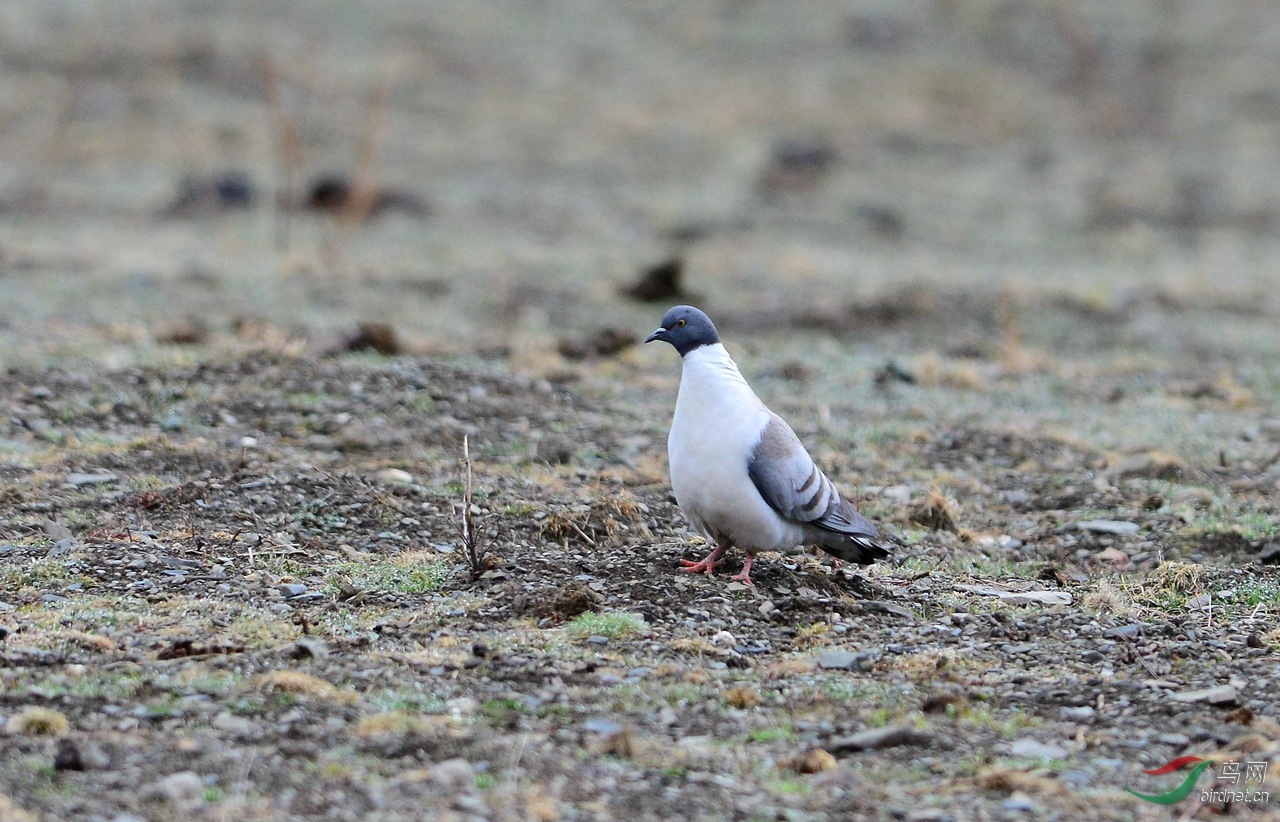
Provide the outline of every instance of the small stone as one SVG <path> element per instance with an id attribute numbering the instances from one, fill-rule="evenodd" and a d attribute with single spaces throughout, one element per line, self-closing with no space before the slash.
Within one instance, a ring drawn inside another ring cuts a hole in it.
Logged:
<path id="1" fill-rule="evenodd" d="M 832 751 L 836 752 L 870 750 L 907 745 L 924 745 L 931 741 L 933 737 L 931 733 L 917 729 L 913 724 L 900 724 L 866 730 L 849 736 L 832 739 L 828 747 Z"/>
<path id="2" fill-rule="evenodd" d="M 1205 703 L 1211 705 L 1228 705 L 1235 704 L 1238 698 L 1238 689 L 1230 684 L 1208 688 L 1174 693 L 1169 695 L 1174 700 L 1186 703 Z"/>
<path id="3" fill-rule="evenodd" d="M 881 491 L 881 495 L 901 505 L 906 505 L 910 503 L 913 491 L 911 486 L 907 485 L 895 485 L 886 487 Z"/>
<path id="4" fill-rule="evenodd" d="M 429 779 L 445 792 L 466 793 L 475 787 L 475 775 L 473 767 L 466 761 L 460 758 L 453 758 L 438 763 L 429 770 Z"/>
<path id="5" fill-rule="evenodd" d="M 1200 508 L 1208 508 L 1214 503 L 1215 499 L 1213 492 L 1205 488 L 1193 487 L 1185 487 L 1175 490 L 1172 494 L 1171 499 L 1174 504 L 1190 504 Z"/>
<path id="6" fill-rule="evenodd" d="M 1152 451 L 1145 453 L 1122 457 L 1109 467 L 1112 473 L 1122 478 L 1133 477 L 1142 477 L 1167 480 L 1176 479 L 1184 473 L 1185 465 L 1178 457 L 1161 451 Z"/>
<path id="7" fill-rule="evenodd" d="M 327 642 L 315 637 L 302 637 L 284 648 L 283 653 L 286 657 L 294 659 L 306 659 L 325 660 L 329 655 L 329 648 Z"/>
<path id="8" fill-rule="evenodd" d="M 1121 535 L 1133 535 L 1139 533 L 1140 527 L 1137 523 L 1115 520 L 1083 520 L 1075 523 L 1075 527 L 1079 530 L 1094 533 Z"/>
<path id="9" fill-rule="evenodd" d="M 192 771 L 181 771 L 165 777 L 154 784 L 151 793 L 167 798 L 173 805 L 185 805 L 203 801 L 205 787 L 202 779 Z"/>
<path id="10" fill-rule="evenodd" d="M 608 640 L 606 637 L 598 635 L 592 635 L 587 638 L 586 643 L 597 646 L 603 646 L 608 644 Z"/>
<path id="11" fill-rule="evenodd" d="M 307 592 L 307 586 L 300 583 L 284 583 L 277 586 L 283 595 L 287 598 L 298 597 Z"/>
<path id="12" fill-rule="evenodd" d="M 1010 754 L 1015 757 L 1034 760 L 1056 760 L 1068 758 L 1068 751 L 1064 748 L 1054 744 L 1044 743 L 1030 737 L 1025 737 L 1012 743 L 1010 747 Z"/>
<path id="13" fill-rule="evenodd" d="M 1258 559 L 1261 564 L 1268 565 L 1280 564 L 1280 542 L 1271 542 L 1264 546 L 1258 555 Z"/>
<path id="14" fill-rule="evenodd" d="M 77 473 L 73 472 L 68 474 L 65 481 L 66 485 L 78 487 L 78 486 L 104 484 L 117 481 L 117 476 L 110 473 Z"/>
<path id="15" fill-rule="evenodd" d="M 1094 708 L 1087 706 L 1079 707 L 1065 707 L 1060 710 L 1060 715 L 1062 719 L 1070 721 L 1076 721 L 1080 722 L 1092 720 L 1095 716 L 1096 712 Z"/>
<path id="16" fill-rule="evenodd" d="M 819 666 L 824 669 L 857 671 L 864 672 L 871 671 L 878 653 L 871 651 L 855 652 L 836 648 L 826 649 L 819 653 L 817 660 Z"/>
<path id="17" fill-rule="evenodd" d="M 583 729 L 589 732 L 605 735 L 609 735 L 621 732 L 623 730 L 623 726 L 615 721 L 603 718 L 593 718 L 586 721 L 583 725 Z"/>
<path id="18" fill-rule="evenodd" d="M 1025 812 L 1035 810 L 1035 804 L 1030 796 L 1020 791 L 1011 794 L 1002 804 L 1003 810 L 1011 812 Z"/>
<path id="19" fill-rule="evenodd" d="M 1110 639 L 1131 638 L 1138 636 L 1141 632 L 1143 625 L 1134 623 L 1110 629 L 1104 632 L 1103 636 Z"/>
<path id="20" fill-rule="evenodd" d="M 256 448 L 258 444 L 258 439 L 251 436 L 243 436 L 238 439 L 237 443 L 239 447 L 247 449 L 252 448 Z"/>
<path id="21" fill-rule="evenodd" d="M 253 730 L 254 724 L 250 719 L 224 711 L 216 715 L 212 721 L 213 727 L 234 735 L 247 735 Z"/>
<path id="22" fill-rule="evenodd" d="M 392 468 L 387 468 L 377 472 L 375 476 L 376 481 L 384 485 L 405 484 L 411 484 L 414 480 L 413 476 L 409 473 L 400 469 Z"/>
<path id="23" fill-rule="evenodd" d="M 773 602 L 765 600 L 759 607 L 759 612 L 766 617 L 777 610 L 777 609 Z"/>
<path id="24" fill-rule="evenodd" d="M 711 638 L 711 643 L 718 647 L 725 647 L 732 648 L 738 643 L 733 634 L 723 630 L 720 631 Z"/>
<path id="25" fill-rule="evenodd" d="M 1174 732 L 1159 735 L 1156 740 L 1161 743 L 1166 744 L 1180 748 L 1190 744 L 1190 737 L 1185 734 Z"/>

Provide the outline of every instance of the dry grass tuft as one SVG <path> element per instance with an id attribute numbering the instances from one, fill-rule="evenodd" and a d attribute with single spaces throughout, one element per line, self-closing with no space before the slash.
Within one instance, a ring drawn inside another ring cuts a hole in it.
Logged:
<path id="1" fill-rule="evenodd" d="M 1138 609 L 1125 593 L 1117 587 L 1108 579 L 1098 579 L 1093 589 L 1085 593 L 1082 598 L 1082 603 L 1085 609 L 1101 613 L 1110 614 L 1125 618 L 1135 617 L 1138 613 Z"/>
<path id="2" fill-rule="evenodd" d="M 909 678 L 918 681 L 922 681 L 950 675 L 957 662 L 956 656 L 952 652 L 932 650 L 893 658 L 888 664 L 888 668 L 899 671 Z"/>
<path id="3" fill-rule="evenodd" d="M 747 685 L 735 685 L 727 690 L 723 696 L 723 702 L 730 707 L 745 710 L 759 706 L 763 701 L 761 695 L 754 687 Z"/>
<path id="4" fill-rule="evenodd" d="M 793 771 L 799 774 L 812 774 L 825 772 L 834 769 L 837 765 L 837 760 L 832 754 L 822 749 L 812 749 L 805 752 L 783 760 L 778 763 L 779 768 Z"/>
<path id="5" fill-rule="evenodd" d="M 286 694 L 342 703 L 353 703 L 359 700 L 355 692 L 341 689 L 321 678 L 304 672 L 292 670 L 282 670 L 268 673 L 261 676 L 255 681 L 257 689 L 264 693 L 273 694 Z"/>
<path id="6" fill-rule="evenodd" d="M 714 654 L 717 649 L 712 643 L 704 639 L 697 637 L 682 637 L 675 640 L 668 645 L 669 649 L 678 653 L 694 655 L 707 655 Z"/>
<path id="7" fill-rule="evenodd" d="M 934 531 L 948 531 L 954 533 L 958 531 L 956 520 L 957 507 L 954 501 L 948 498 L 936 486 L 931 488 L 927 495 L 909 508 L 907 515 L 910 522 L 922 525 Z"/>
<path id="8" fill-rule="evenodd" d="M 792 641 L 793 646 L 798 649 L 805 649 L 829 644 L 831 640 L 828 635 L 831 626 L 827 622 L 819 621 L 798 630 Z"/>
<path id="9" fill-rule="evenodd" d="M 56 710 L 40 707 L 29 707 L 9 718 L 6 724 L 6 732 L 13 735 L 62 737 L 70 731 L 70 724 L 66 716 Z"/>
<path id="10" fill-rule="evenodd" d="M 923 713 L 929 714 L 934 713 L 940 713 L 957 716 L 967 713 L 969 708 L 969 702 L 965 694 L 954 692 L 945 692 L 929 696 L 923 701 L 921 709 Z"/>
<path id="11" fill-rule="evenodd" d="M 927 387 L 942 387 L 963 390 L 979 390 L 985 387 L 986 380 L 977 366 L 969 362 L 960 362 L 943 358 L 936 353 L 932 352 L 921 357 L 916 366 L 915 373 L 919 385 Z"/>
<path id="12" fill-rule="evenodd" d="M 366 738 L 395 734 L 423 733 L 433 726 L 432 718 L 402 711 L 390 711 L 361 717 L 354 729 L 355 735 Z"/>
<path id="13" fill-rule="evenodd" d="M 629 724 L 620 730 L 602 736 L 598 743 L 598 749 L 601 754 L 626 759 L 633 758 L 637 752 L 637 745 L 633 728 Z"/>
<path id="14" fill-rule="evenodd" d="M 589 516 L 587 511 L 569 509 L 552 512 L 540 522 L 540 535 L 555 542 L 581 541 L 594 546 L 596 541 L 587 531 Z"/>
<path id="15" fill-rule="evenodd" d="M 1204 566 L 1199 564 L 1168 561 L 1160 564 L 1153 572 L 1150 578 L 1150 582 L 1163 590 L 1170 590 L 1186 594 L 1195 594 L 1201 591 L 1201 583 L 1205 570 Z"/>
<path id="16" fill-rule="evenodd" d="M 979 773 L 976 780 L 981 789 L 1006 793 L 1021 792 L 1055 795 L 1062 794 L 1065 790 L 1062 784 L 1056 780 L 1021 770 L 997 767 L 993 767 Z"/>

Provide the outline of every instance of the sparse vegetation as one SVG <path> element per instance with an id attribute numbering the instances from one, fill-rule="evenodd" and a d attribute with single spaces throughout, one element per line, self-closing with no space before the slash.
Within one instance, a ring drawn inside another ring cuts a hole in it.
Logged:
<path id="1" fill-rule="evenodd" d="M 582 613 L 566 626 L 571 634 L 579 637 L 600 636 L 608 638 L 624 638 L 632 636 L 644 630 L 645 624 L 643 618 L 636 614 L 611 612 L 607 613 Z"/>

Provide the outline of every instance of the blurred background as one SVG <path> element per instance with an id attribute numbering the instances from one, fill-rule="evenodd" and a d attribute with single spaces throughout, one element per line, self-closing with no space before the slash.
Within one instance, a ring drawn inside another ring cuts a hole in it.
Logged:
<path id="1" fill-rule="evenodd" d="M 786 3 L 746 0 L 481 2 L 45 0 L 0 4 L 0 366 L 67 358 L 109 363 L 188 357 L 193 346 L 333 344 L 503 358 L 535 372 L 618 349 L 651 330 L 667 305 L 690 299 L 709 309 L 727 333 L 809 333 L 906 349 L 932 344 L 957 349 L 1009 331 L 1017 312 L 1019 339 L 1063 351 L 1091 334 L 1210 353 L 1270 321 L 1280 206 L 1280 13 L 1272 2 L 981 0 Z M 1213 321 L 1169 322 L 1170 313 L 1205 310 Z"/>

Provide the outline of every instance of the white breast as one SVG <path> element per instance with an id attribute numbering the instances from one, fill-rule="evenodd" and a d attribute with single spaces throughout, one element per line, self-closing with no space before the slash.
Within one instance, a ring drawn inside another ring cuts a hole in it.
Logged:
<path id="1" fill-rule="evenodd" d="M 789 547 L 800 539 L 796 529 L 781 519 L 762 499 L 746 469 L 761 432 L 770 419 L 770 412 L 754 393 L 723 346 L 716 343 L 693 350 L 683 357 L 683 372 L 668 444 L 672 485 L 678 504 L 693 526 L 709 536 L 722 535 L 749 552 Z"/>

